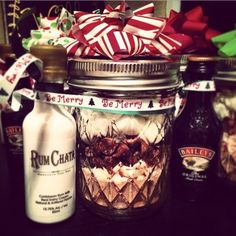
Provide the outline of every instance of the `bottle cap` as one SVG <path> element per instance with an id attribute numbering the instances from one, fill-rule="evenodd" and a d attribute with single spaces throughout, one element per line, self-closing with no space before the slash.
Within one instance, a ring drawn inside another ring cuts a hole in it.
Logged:
<path id="1" fill-rule="evenodd" d="M 196 56 L 190 56 L 186 59 L 190 62 L 214 62 L 216 61 L 216 57 L 208 56 L 198 56 L 194 55 Z"/>
<path id="2" fill-rule="evenodd" d="M 0 58 L 4 60 L 5 62 L 6 57 L 15 57 L 15 56 L 12 49 L 10 44 L 0 44 Z"/>
<path id="3" fill-rule="evenodd" d="M 43 61 L 43 75 L 40 81 L 45 83 L 63 83 L 64 81 L 67 77 L 67 59 L 66 50 L 64 47 L 57 45 L 58 46 L 44 45 L 35 45 L 30 48 L 30 53 L 37 57 Z"/>
<path id="4" fill-rule="evenodd" d="M 185 72 L 183 75 L 183 79 L 185 83 L 189 83 L 202 80 L 212 80 L 212 78 L 215 73 L 216 69 L 217 57 L 205 56 L 189 56 L 188 59 L 187 67 Z"/>

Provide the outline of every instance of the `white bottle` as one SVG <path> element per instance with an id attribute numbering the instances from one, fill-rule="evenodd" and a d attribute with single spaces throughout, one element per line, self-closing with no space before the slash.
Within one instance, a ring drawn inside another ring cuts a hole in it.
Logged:
<path id="1" fill-rule="evenodd" d="M 23 123 L 24 155 L 25 198 L 26 208 L 26 215 L 33 221 L 41 223 L 56 223 L 67 219 L 75 212 L 76 196 L 75 186 L 76 172 L 76 124 L 74 118 L 64 107 L 52 104 L 44 103 L 40 101 L 35 101 L 34 108 L 26 117 Z M 60 54 L 62 49 L 50 49 L 49 45 L 45 50 L 43 46 L 37 46 L 36 52 L 32 49 L 34 55 L 43 57 L 43 62 L 46 61 L 44 65 L 44 72 L 49 63 L 43 54 L 47 54 L 47 50 L 59 50 L 54 54 Z M 58 75 L 57 82 L 62 74 L 50 71 L 49 66 L 44 74 L 43 83 L 39 83 L 42 90 L 53 87 L 52 82 L 53 78 L 50 78 L 51 82 L 50 86 L 44 83 L 53 75 Z M 58 83 L 54 87 L 61 87 Z M 40 50 L 40 55 L 37 55 L 38 50 Z"/>

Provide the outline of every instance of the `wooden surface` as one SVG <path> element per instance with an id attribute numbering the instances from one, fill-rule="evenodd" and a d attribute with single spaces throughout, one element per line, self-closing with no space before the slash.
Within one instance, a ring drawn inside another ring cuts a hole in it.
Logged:
<path id="1" fill-rule="evenodd" d="M 4 147 L 0 145 L 0 211 L 1 217 L 0 226 L 0 235 L 5 236 L 21 235 L 28 236 L 120 236 L 206 236 L 236 236 L 235 222 L 236 216 L 236 205 L 235 201 L 236 197 L 235 193 L 225 187 L 219 186 L 217 193 L 213 195 L 211 199 L 206 199 L 206 202 L 199 204 L 188 204 L 183 202 L 179 202 L 174 199 L 168 199 L 160 211 L 155 214 L 151 217 L 146 218 L 142 220 L 126 222 L 117 222 L 106 220 L 89 212 L 83 205 L 78 197 L 77 208 L 75 215 L 68 220 L 64 222 L 52 225 L 43 225 L 34 223 L 27 219 L 24 212 L 24 199 L 23 190 L 18 186 L 14 186 L 10 184 L 9 177 L 7 170 L 7 162 Z"/>

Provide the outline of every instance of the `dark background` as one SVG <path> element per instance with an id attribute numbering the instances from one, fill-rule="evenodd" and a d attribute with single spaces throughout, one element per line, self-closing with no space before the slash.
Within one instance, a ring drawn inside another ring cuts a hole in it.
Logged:
<path id="1" fill-rule="evenodd" d="M 22 12 L 24 9 L 31 8 L 35 10 L 35 15 L 36 17 L 40 15 L 40 12 L 44 16 L 48 16 L 49 11 L 52 6 L 58 6 L 61 10 L 62 6 L 72 13 L 76 10 L 86 11 L 91 12 L 94 10 L 99 9 L 104 10 L 104 1 L 81 1 L 77 0 L 61 1 L 62 0 L 56 1 L 30 1 L 22 0 L 18 2 L 10 0 L 12 1 L 5 1 L 4 4 L 5 9 L 6 21 L 8 37 L 11 38 L 11 33 L 15 26 L 18 17 L 22 16 Z M 30 37 L 30 29 L 36 29 L 37 27 L 35 23 L 35 19 L 33 17 L 29 17 L 25 23 L 24 21 L 24 27 L 21 27 L 21 33 L 23 37 Z M 52 10 L 49 16 L 57 16 L 59 12 Z"/>
<path id="2" fill-rule="evenodd" d="M 222 32 L 228 31 L 233 29 L 235 28 L 236 18 L 236 13 L 235 15 L 236 7 L 236 1 L 211 1 L 205 0 L 207 1 L 182 1 L 181 6 L 181 10 L 184 12 L 188 11 L 199 5 L 203 7 L 204 15 L 208 16 L 209 18 L 209 26 Z"/>
<path id="3" fill-rule="evenodd" d="M 232 29 L 235 27 L 236 19 L 235 8 L 236 10 L 236 1 L 211 1 L 207 0 L 203 1 L 198 1 L 186 0 L 181 2 L 181 11 L 185 12 L 194 8 L 194 7 L 199 5 L 203 7 L 204 15 L 209 16 L 209 26 L 219 31 L 224 32 Z M 71 12 L 75 10 L 79 10 L 86 11 L 90 12 L 94 10 L 99 9 L 104 10 L 104 1 L 96 1 L 92 0 L 88 1 L 70 0 L 65 1 L 21 1 L 17 4 L 18 9 L 15 9 L 15 14 L 21 15 L 20 11 L 26 8 L 30 8 L 34 7 L 36 11 L 36 17 L 41 13 L 45 16 L 47 16 L 49 10 L 53 5 L 57 5 L 61 7 L 63 6 Z M 5 12 L 10 13 L 14 11 L 14 9 L 9 6 L 15 2 L 13 1 L 5 1 Z M 13 16 L 7 14 L 7 24 L 14 22 Z M 11 32 L 12 28 L 8 26 L 8 32 Z M 117 2 L 117 5 L 120 1 L 118 0 L 112 0 Z"/>

